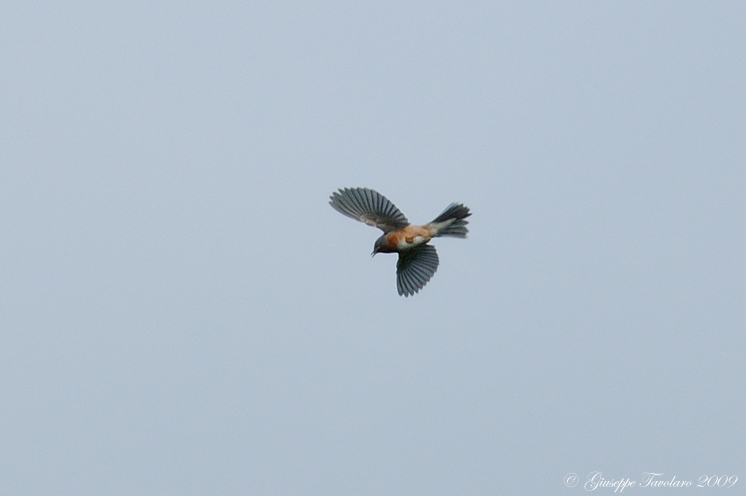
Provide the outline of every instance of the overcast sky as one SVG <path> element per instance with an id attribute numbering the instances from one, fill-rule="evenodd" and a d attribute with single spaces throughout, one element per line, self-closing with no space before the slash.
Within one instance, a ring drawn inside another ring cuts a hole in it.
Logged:
<path id="1" fill-rule="evenodd" d="M 744 2 L 257 2 L 10 2 L 0 4 L 0 495 L 580 495 L 589 472 L 640 481 L 644 471 L 695 482 L 703 475 L 738 475 L 746 483 L 746 20 Z M 436 239 L 441 266 L 424 290 L 409 299 L 396 295 L 395 255 L 370 256 L 378 231 L 341 215 L 327 204 L 334 189 L 357 186 L 373 188 L 389 198 L 414 224 L 430 221 L 454 200 L 472 208 L 469 239 Z M 568 489 L 563 481 L 567 473 L 578 473 L 580 485 Z"/>

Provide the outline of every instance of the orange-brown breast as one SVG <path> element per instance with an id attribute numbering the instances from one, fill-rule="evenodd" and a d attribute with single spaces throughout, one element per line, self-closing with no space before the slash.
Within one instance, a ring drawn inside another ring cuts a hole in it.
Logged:
<path id="1" fill-rule="evenodd" d="M 423 238 L 422 244 L 428 242 L 431 238 L 431 231 L 421 226 L 414 226 L 410 225 L 405 227 L 402 229 L 388 234 L 387 239 L 389 245 L 398 248 L 403 248 L 415 241 L 415 238 L 419 237 Z"/>

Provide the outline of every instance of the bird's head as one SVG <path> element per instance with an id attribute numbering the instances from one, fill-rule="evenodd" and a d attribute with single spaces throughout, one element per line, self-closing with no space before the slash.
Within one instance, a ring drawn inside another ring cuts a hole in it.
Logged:
<path id="1" fill-rule="evenodd" d="M 374 249 L 371 255 L 371 256 L 375 256 L 375 254 L 386 251 L 386 247 L 388 243 L 387 239 L 386 234 L 384 234 L 375 241 L 374 245 Z"/>

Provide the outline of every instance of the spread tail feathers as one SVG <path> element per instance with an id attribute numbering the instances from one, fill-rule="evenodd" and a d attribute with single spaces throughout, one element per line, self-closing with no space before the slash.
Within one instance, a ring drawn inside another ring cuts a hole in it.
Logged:
<path id="1" fill-rule="evenodd" d="M 434 236 L 447 236 L 461 238 L 466 238 L 468 231 L 467 227 L 468 221 L 464 220 L 471 215 L 469 208 L 461 204 L 452 203 L 444 211 L 429 224 L 430 228 L 434 228 Z"/>

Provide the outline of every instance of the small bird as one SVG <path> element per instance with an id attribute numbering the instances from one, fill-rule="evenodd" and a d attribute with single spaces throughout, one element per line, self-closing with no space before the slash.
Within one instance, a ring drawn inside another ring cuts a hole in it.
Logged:
<path id="1" fill-rule="evenodd" d="M 410 225 L 407 219 L 392 202 L 376 191 L 366 188 L 345 188 L 331 194 L 330 205 L 339 212 L 349 217 L 382 230 L 384 234 L 375 241 L 372 257 L 379 253 L 399 253 L 397 265 L 397 287 L 399 295 L 407 297 L 416 293 L 426 285 L 438 268 L 439 259 L 435 248 L 427 243 L 433 238 L 443 236 L 466 238 L 468 231 L 466 218 L 471 215 L 469 208 L 461 204 L 452 203 L 437 217 L 429 223 L 422 226 Z"/>

